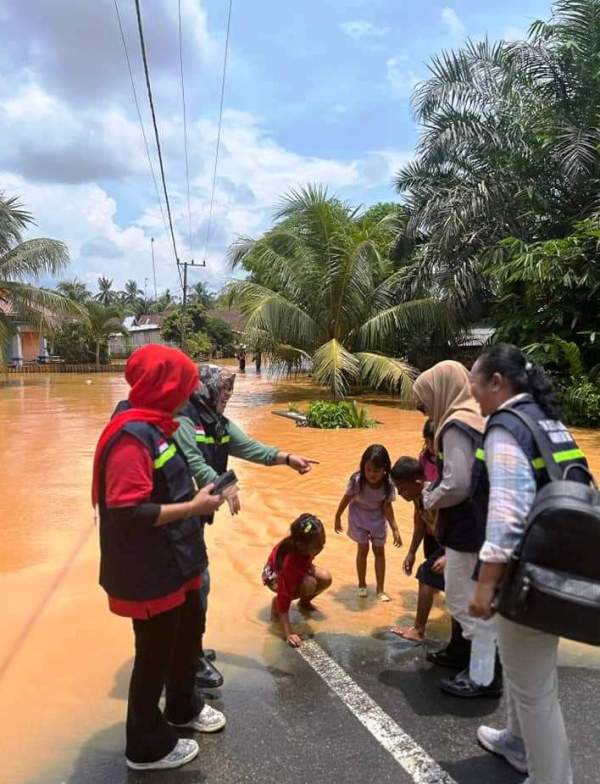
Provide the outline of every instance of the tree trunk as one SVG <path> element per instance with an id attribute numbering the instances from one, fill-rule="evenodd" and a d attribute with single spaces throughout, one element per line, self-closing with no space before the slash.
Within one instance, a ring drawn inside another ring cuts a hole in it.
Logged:
<path id="1" fill-rule="evenodd" d="M 98 341 L 96 341 L 96 367 L 99 371 L 100 365 L 100 353 L 101 343 Z"/>

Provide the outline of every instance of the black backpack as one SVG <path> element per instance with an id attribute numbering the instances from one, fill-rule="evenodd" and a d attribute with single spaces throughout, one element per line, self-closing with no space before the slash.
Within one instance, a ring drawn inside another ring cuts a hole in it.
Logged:
<path id="1" fill-rule="evenodd" d="M 519 624 L 579 642 L 600 646 L 600 494 L 588 469 L 580 464 L 571 464 L 563 471 L 554 460 L 545 436 L 531 417 L 514 409 L 510 411 L 530 429 L 551 481 L 539 488 L 529 514 L 525 534 L 514 552 L 495 602 L 496 610 L 505 618 Z M 590 485 L 568 478 L 573 471 L 581 471 L 589 476 Z"/>

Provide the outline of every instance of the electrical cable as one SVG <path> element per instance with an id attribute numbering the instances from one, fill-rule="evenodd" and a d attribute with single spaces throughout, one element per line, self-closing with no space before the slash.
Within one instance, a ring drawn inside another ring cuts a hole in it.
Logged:
<path id="1" fill-rule="evenodd" d="M 164 167 L 153 99 L 148 65 L 143 30 L 141 13 L 139 0 L 134 0 L 136 11 L 140 41 L 146 84 L 157 148 L 160 171 L 164 194 L 172 243 L 176 261 L 179 262 L 171 211 L 166 182 Z M 181 271 L 178 265 L 179 276 L 183 286 Z"/>
<path id="2" fill-rule="evenodd" d="M 190 258 L 193 258 L 192 227 L 192 221 L 190 197 L 190 184 L 189 167 L 188 144 L 186 103 L 184 80 L 182 33 L 181 0 L 178 0 L 178 31 L 179 45 L 180 75 L 182 99 L 184 142 L 185 168 L 186 178 L 186 187 L 188 218 L 188 239 Z"/>
<path id="3" fill-rule="evenodd" d="M 114 4 L 122 43 L 130 79 L 135 104 L 138 118 L 144 143 L 145 150 L 160 211 L 165 233 L 169 233 L 162 202 L 159 191 L 144 125 L 134 80 L 132 68 L 117 0 L 114 0 Z"/>
<path id="4" fill-rule="evenodd" d="M 211 191 L 211 196 L 204 251 L 204 259 L 208 250 L 212 225 L 215 191 L 222 130 L 222 121 L 226 80 L 228 57 L 232 10 L 232 4 L 233 0 L 229 0 L 225 45 L 221 86 L 219 116 L 213 175 Z"/>

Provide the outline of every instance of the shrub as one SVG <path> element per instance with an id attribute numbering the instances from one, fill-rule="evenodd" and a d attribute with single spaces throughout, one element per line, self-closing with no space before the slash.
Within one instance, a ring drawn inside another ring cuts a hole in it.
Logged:
<path id="1" fill-rule="evenodd" d="M 568 424 L 577 426 L 600 427 L 600 386 L 584 377 L 578 380 L 571 379 L 570 383 L 563 387 L 561 401 L 565 420 Z"/>
<path id="2" fill-rule="evenodd" d="M 325 429 L 371 428 L 375 426 L 375 421 L 369 418 L 366 408 L 358 406 L 355 400 L 350 403 L 345 401 L 340 402 L 312 401 L 309 406 L 307 414 L 307 423 L 309 427 Z"/>

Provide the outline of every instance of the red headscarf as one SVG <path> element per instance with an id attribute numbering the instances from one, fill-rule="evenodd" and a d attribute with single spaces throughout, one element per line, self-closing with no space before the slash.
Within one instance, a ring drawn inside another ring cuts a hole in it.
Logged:
<path id="1" fill-rule="evenodd" d="M 101 458 L 108 442 L 130 421 L 142 421 L 157 425 L 168 437 L 177 429 L 178 424 L 173 418 L 174 411 L 187 400 L 199 384 L 198 371 L 192 360 L 179 350 L 161 345 L 150 344 L 140 348 L 133 353 L 126 364 L 125 377 L 131 388 L 128 399 L 132 407 L 114 417 L 102 431 L 96 449 L 94 459 L 92 491 L 92 504 L 97 505 L 99 494 Z"/>

